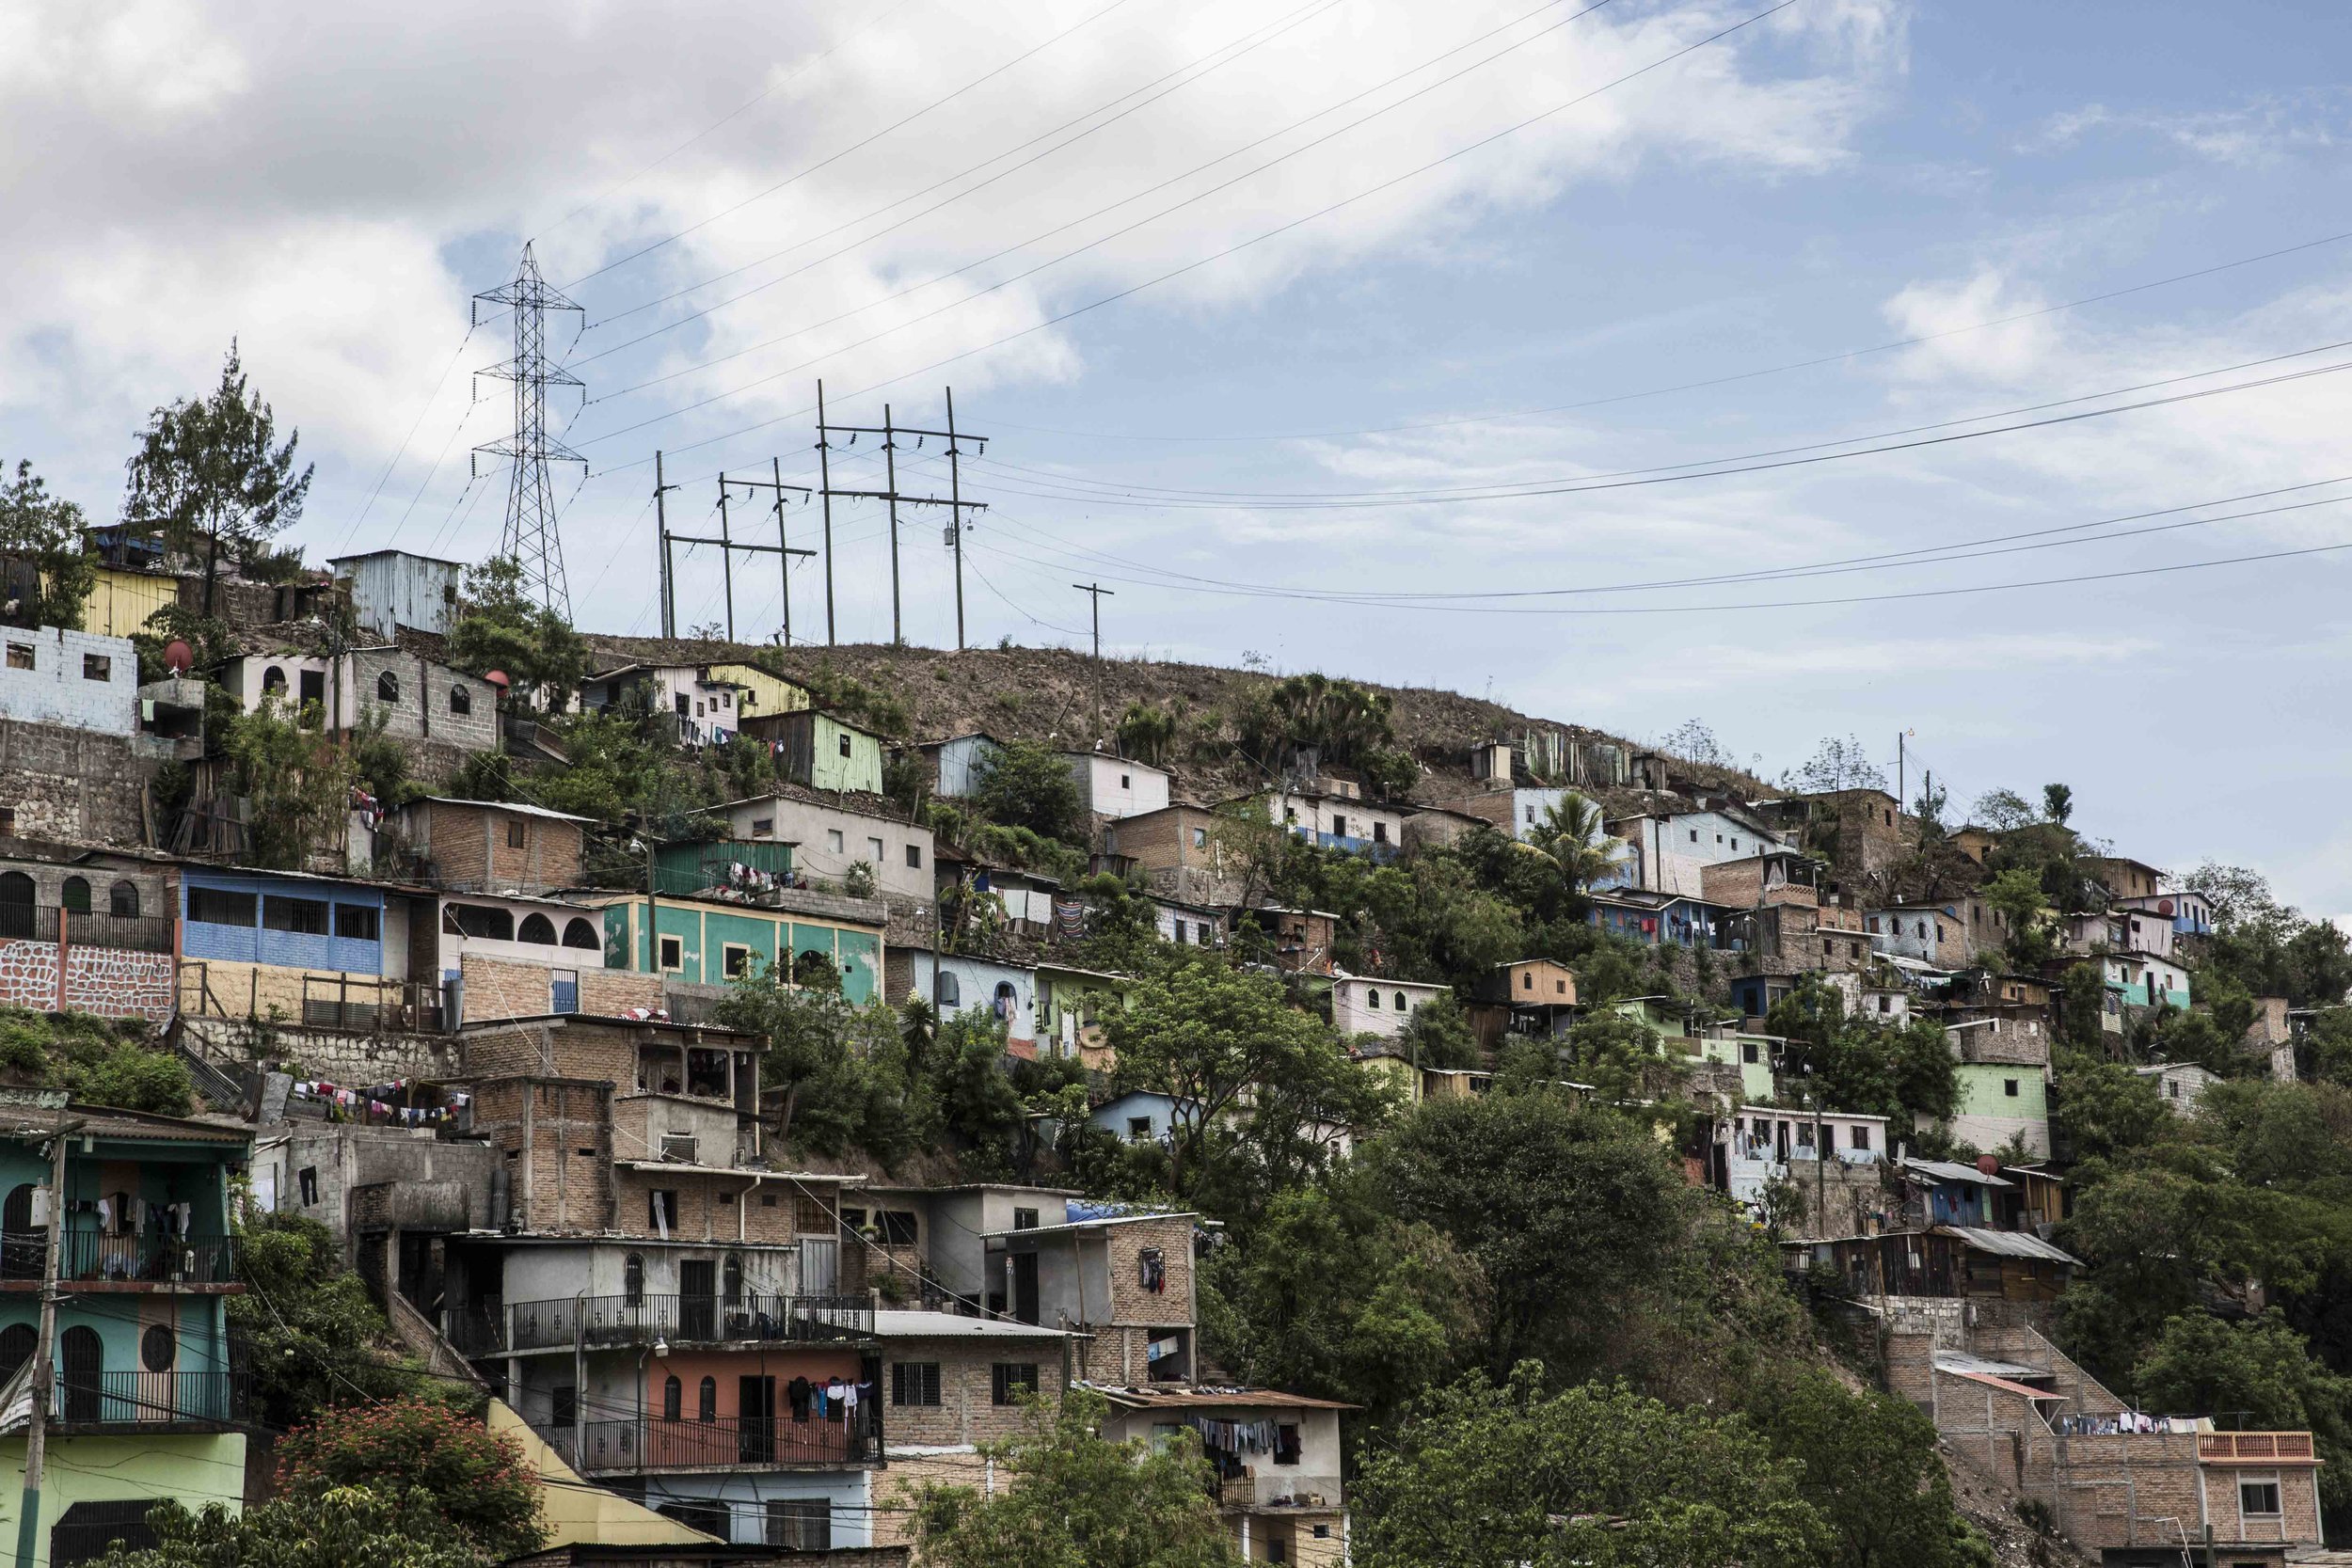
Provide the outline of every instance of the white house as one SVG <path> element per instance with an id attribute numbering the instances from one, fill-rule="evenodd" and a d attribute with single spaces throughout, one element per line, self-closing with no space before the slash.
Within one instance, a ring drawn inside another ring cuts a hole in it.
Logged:
<path id="1" fill-rule="evenodd" d="M 1335 970 L 1331 993 L 1332 1020 L 1335 1030 L 1345 1039 L 1359 1034 L 1371 1034 L 1391 1039 L 1401 1033 L 1415 1010 L 1449 990 L 1446 986 L 1417 982 L 1371 978 Z"/>
<path id="2" fill-rule="evenodd" d="M 729 837 L 793 844 L 793 866 L 818 878 L 838 881 L 858 861 L 873 868 L 879 891 L 891 895 L 927 901 L 934 897 L 933 834 L 929 828 L 899 818 L 857 812 L 795 794 L 777 793 L 723 804 L 714 811 L 729 823 Z"/>
<path id="3" fill-rule="evenodd" d="M 2165 1063 L 2133 1069 L 2137 1075 L 2153 1080 L 2168 1109 L 2180 1116 L 2196 1116 L 2203 1092 L 2213 1084 L 2220 1081 L 2218 1076 L 2201 1066 L 2191 1063 Z"/>
<path id="4" fill-rule="evenodd" d="M 135 735 L 139 729 L 138 673 L 135 647 L 130 640 L 49 627 L 31 630 L 0 627 L 0 715 L 26 721 L 68 726 L 95 733 L 125 736 Z"/>
<path id="5" fill-rule="evenodd" d="M 1702 867 L 1724 861 L 1756 857 L 1788 847 L 1779 838 L 1745 817 L 1718 811 L 1696 811 L 1684 813 L 1642 815 L 1611 820 L 1608 831 L 1635 847 L 1630 884 L 1642 890 L 1703 896 Z"/>
<path id="6" fill-rule="evenodd" d="M 1101 752 L 1064 752 L 1088 810 L 1096 816 L 1121 818 L 1164 810 L 1170 804 L 1170 773 L 1156 767 Z"/>

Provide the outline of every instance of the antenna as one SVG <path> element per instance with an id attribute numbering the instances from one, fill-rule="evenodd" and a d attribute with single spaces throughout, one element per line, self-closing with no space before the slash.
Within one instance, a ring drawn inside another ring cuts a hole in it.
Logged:
<path id="1" fill-rule="evenodd" d="M 525 244 L 516 277 L 506 285 L 473 295 L 472 319 L 477 325 L 484 301 L 510 308 L 514 318 L 515 357 L 475 373 L 510 381 L 514 385 L 515 434 L 473 449 L 475 474 L 481 453 L 510 459 L 513 478 L 500 550 L 522 566 L 522 593 L 570 622 L 568 592 L 548 472 L 549 461 L 587 464 L 585 459 L 546 435 L 546 400 L 549 385 L 585 390 L 580 379 L 546 359 L 544 316 L 549 310 L 581 310 L 581 307 L 544 281 L 529 244 Z"/>

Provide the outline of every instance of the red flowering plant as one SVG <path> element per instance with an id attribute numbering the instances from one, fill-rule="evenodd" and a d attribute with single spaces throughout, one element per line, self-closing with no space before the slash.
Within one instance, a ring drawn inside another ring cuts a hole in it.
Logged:
<path id="1" fill-rule="evenodd" d="M 328 1408 L 312 1422 L 293 1429 L 279 1443 L 278 1486 L 282 1495 L 316 1496 L 336 1487 L 361 1486 L 411 1501 L 422 1497 L 495 1561 L 535 1550 L 546 1541 L 540 1484 L 519 1444 L 437 1400 L 411 1397 L 373 1404 Z"/>

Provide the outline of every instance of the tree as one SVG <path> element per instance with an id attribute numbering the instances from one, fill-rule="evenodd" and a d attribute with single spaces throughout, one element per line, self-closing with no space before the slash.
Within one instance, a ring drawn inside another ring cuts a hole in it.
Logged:
<path id="1" fill-rule="evenodd" d="M 2311 1430 L 2323 1461 L 2319 1478 L 2323 1503 L 2333 1511 L 2352 1502 L 2352 1380 L 2329 1370 L 2275 1308 L 2260 1318 L 2233 1324 L 2199 1310 L 2171 1317 L 2133 1370 L 2136 1389 L 2144 1408 L 2217 1417 L 2246 1430 Z"/>
<path id="2" fill-rule="evenodd" d="M 316 1221 L 290 1214 L 274 1214 L 238 1228 L 236 1261 L 246 1290 L 226 1299 L 230 1326 L 250 1347 L 255 1419 L 282 1428 L 344 1400 L 392 1400 L 409 1389 L 417 1380 L 410 1370 L 374 1349 L 389 1331 L 359 1276 L 343 1266 L 340 1246 L 331 1232 Z"/>
<path id="3" fill-rule="evenodd" d="M 346 823 L 356 768 L 352 755 L 324 733 L 315 703 L 291 712 L 273 694 L 254 712 L 231 720 L 220 742 L 236 792 L 246 798 L 247 861 L 256 866 L 299 870 L 310 850 L 336 843 Z"/>
<path id="4" fill-rule="evenodd" d="M 1564 881 L 1578 894 L 1612 872 L 1623 845 L 1606 832 L 1599 805 L 1570 790 L 1546 808 L 1544 818 L 1529 841 L 1552 858 Z"/>
<path id="5" fill-rule="evenodd" d="M 1280 984 L 1270 975 L 1235 970 L 1209 957 L 1173 964 L 1165 974 L 1143 980 L 1104 1024 L 1107 1042 L 1116 1052 L 1120 1084 L 1167 1095 L 1171 1101 L 1171 1179 L 1180 1194 L 1194 1177 L 1211 1130 L 1251 1090 L 1318 1071 L 1318 1057 L 1338 1057 L 1338 1047 L 1326 1024 L 1289 1006 Z"/>
<path id="6" fill-rule="evenodd" d="M 1825 737 L 1808 762 L 1782 776 L 1783 786 L 1804 794 L 1819 794 L 1856 788 L 1887 789 L 1885 772 L 1869 759 L 1867 750 L 1858 738 L 1851 736 L 1843 740 L 1834 736 Z"/>
<path id="7" fill-rule="evenodd" d="M 365 1487 L 406 1502 L 424 1503 L 494 1561 L 537 1550 L 547 1538 L 537 1475 L 530 1466 L 520 1444 L 437 1400 L 412 1397 L 376 1405 L 328 1408 L 310 1422 L 289 1431 L 278 1445 L 278 1486 L 290 1495 L 317 1497 L 342 1488 Z"/>
<path id="8" fill-rule="evenodd" d="M 767 966 L 736 980 L 717 1008 L 720 1022 L 755 1035 L 768 1041 L 759 1070 L 762 1085 L 784 1090 L 777 1124 L 778 1140 L 834 1154 L 855 1144 L 888 1161 L 905 1152 L 908 1138 L 936 1129 L 925 1100 L 910 1079 L 909 1057 L 897 1015 L 883 1003 L 860 1007 L 843 997 L 837 985 L 788 984 Z"/>
<path id="9" fill-rule="evenodd" d="M 1918 1116 L 1948 1120 L 1956 1106 L 1958 1090 L 1950 1049 L 1942 1025 L 1924 1018 L 1896 1027 L 1845 1015 L 1841 994 L 1806 974 L 1791 993 L 1772 1006 L 1766 1031 L 1788 1039 L 1786 1066 L 1802 1076 L 1813 1105 L 1825 1109 L 1884 1116 L 1903 1127 Z"/>
<path id="10" fill-rule="evenodd" d="M 13 605 L 11 621 L 28 626 L 81 627 L 86 601 L 96 580 L 95 558 L 88 552 L 84 513 L 76 503 L 50 495 L 28 460 L 19 460 L 13 481 L 0 486 L 0 556 L 14 556 L 33 567 L 39 578 L 35 591 Z"/>
<path id="11" fill-rule="evenodd" d="M 1979 797 L 1970 811 L 1973 821 L 1995 832 L 2005 832 L 2025 827 L 2040 820 L 2040 814 L 2026 799 L 2014 791 L 2004 788 L 1996 788 Z"/>
<path id="12" fill-rule="evenodd" d="M 1393 1038 L 1391 1050 L 1422 1068 L 1467 1069 L 1478 1066 L 1480 1058 L 1478 1044 L 1465 1010 L 1450 992 L 1433 997 L 1412 1011 L 1406 1025 Z"/>
<path id="13" fill-rule="evenodd" d="M 1117 737 L 1120 752 L 1154 766 L 1163 766 L 1176 731 L 1179 714 L 1158 705 L 1135 702 L 1128 705 L 1118 722 Z"/>
<path id="14" fill-rule="evenodd" d="M 927 1485 L 914 1492 L 913 1537 L 919 1560 L 940 1568 L 1241 1568 L 1241 1560 L 1205 1487 L 1208 1472 L 1195 1437 L 1184 1432 L 1163 1447 L 1137 1440 L 1110 1444 L 1097 1435 L 1109 1403 L 1091 1390 L 1073 1387 L 1058 1401 L 1029 1399 L 1015 1434 L 980 1448 L 999 1479 L 985 1497 L 971 1487 Z"/>
<path id="15" fill-rule="evenodd" d="M 1996 873 L 1980 895 L 2003 918 L 2008 960 L 2021 969 L 2032 969 L 2050 955 L 2052 943 L 2043 920 L 2049 907 L 2038 874 L 2027 868 L 2015 867 Z"/>
<path id="16" fill-rule="evenodd" d="M 563 616 L 526 596 L 523 568 L 515 558 L 500 556 L 468 569 L 460 615 L 449 629 L 444 653 L 452 666 L 480 676 L 497 669 L 508 676 L 517 696 L 527 691 L 541 712 L 560 712 L 589 669 L 588 644 Z"/>
<path id="17" fill-rule="evenodd" d="M 2054 783 L 2043 785 L 2043 816 L 2049 821 L 2061 826 L 2067 824 L 2073 812 L 2073 797 L 2071 787 L 2065 784 Z"/>
<path id="18" fill-rule="evenodd" d="M 1012 740 L 990 751 L 980 767 L 972 790 L 972 801 L 994 823 L 1026 830 L 1047 838 L 1083 843 L 1082 826 L 1087 805 L 1068 759 L 1036 741 Z"/>
<path id="19" fill-rule="evenodd" d="M 272 408 L 250 392 L 237 346 L 232 341 L 216 388 L 202 400 L 183 400 L 153 411 L 137 453 L 130 460 L 125 521 L 162 531 L 168 546 L 190 556 L 202 551 L 204 569 L 203 614 L 213 614 L 220 552 L 226 543 L 240 558 L 299 519 L 312 475 L 310 465 L 294 470 L 295 432 L 278 443 Z"/>
<path id="20" fill-rule="evenodd" d="M 1853 1392 L 1827 1370 L 1789 1367 L 1756 1378 L 1745 1403 L 1748 1419 L 1766 1436 L 1776 1457 L 1798 1467 L 1798 1496 L 1820 1513 L 1836 1544 L 1820 1560 L 1828 1568 L 1993 1568 L 1991 1546 L 1958 1516 L 1933 1422 L 1908 1402 L 1874 1391 Z"/>
<path id="21" fill-rule="evenodd" d="M 2060 1055 L 2052 1107 L 2053 1118 L 2069 1132 L 2076 1159 L 2105 1159 L 2152 1146 L 2178 1130 L 2178 1119 L 2166 1106 L 2155 1083 L 2122 1065 L 2082 1053 Z"/>
<path id="22" fill-rule="evenodd" d="M 1388 1441 L 1367 1446 L 1359 1483 L 1352 1559 L 1360 1568 L 1809 1568 L 1828 1560 L 1836 1542 L 1820 1512 L 1800 1494 L 1798 1463 L 1777 1457 L 1743 1418 L 1680 1411 L 1620 1386 L 1584 1385 L 1547 1395 L 1541 1364 L 1522 1363 L 1501 1387 L 1477 1378 L 1427 1394 Z"/>
<path id="23" fill-rule="evenodd" d="M 174 1498 L 162 1501 L 146 1516 L 158 1540 L 152 1548 L 130 1549 L 119 1544 L 95 1561 L 99 1568 L 485 1568 L 492 1561 L 478 1543 L 454 1528 L 428 1502 L 396 1497 L 365 1486 L 334 1487 L 299 1497 L 282 1497 L 233 1515 L 216 1502 L 195 1514 Z"/>

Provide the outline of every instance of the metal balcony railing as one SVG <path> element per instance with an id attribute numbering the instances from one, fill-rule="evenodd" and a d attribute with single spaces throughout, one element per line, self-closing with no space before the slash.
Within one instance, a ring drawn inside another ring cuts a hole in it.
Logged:
<path id="1" fill-rule="evenodd" d="M 459 1316 L 452 1325 L 452 1338 L 463 1354 L 479 1356 L 542 1349 L 637 1347 L 661 1341 L 674 1344 L 751 1342 L 841 1342 L 870 1338 L 874 1331 L 873 1301 L 870 1296 L 789 1295 L 747 1292 L 732 1302 L 717 1296 L 661 1294 L 589 1296 L 512 1304 L 489 1312 Z"/>
<path id="2" fill-rule="evenodd" d="M 166 1236 L 160 1233 L 135 1234 L 69 1229 L 61 1240 L 59 1260 L 60 1278 L 75 1281 L 110 1281 L 163 1285 L 228 1284 L 234 1280 L 234 1239 L 227 1235 Z M 43 1275 L 48 1237 L 45 1230 L 0 1231 L 0 1280 L 37 1281 Z"/>
<path id="3" fill-rule="evenodd" d="M 71 945 L 168 954 L 173 951 L 173 919 L 167 915 L 126 915 L 102 911 L 64 911 L 67 939 Z"/>
<path id="4" fill-rule="evenodd" d="M 738 1465 L 823 1467 L 875 1462 L 881 1458 L 880 1436 L 870 1417 L 862 1413 L 845 1420 L 797 1419 L 787 1415 L 766 1418 L 719 1418 L 707 1420 L 649 1417 L 640 1420 L 604 1420 L 583 1423 L 576 1439 L 571 1428 L 542 1428 L 540 1433 L 583 1474 L 665 1468 L 707 1468 Z"/>
<path id="5" fill-rule="evenodd" d="M 246 1373 L 230 1371 L 125 1371 L 67 1372 L 52 1387 L 51 1418 L 74 1426 L 220 1425 L 239 1421 L 246 1416 L 249 1385 Z"/>

